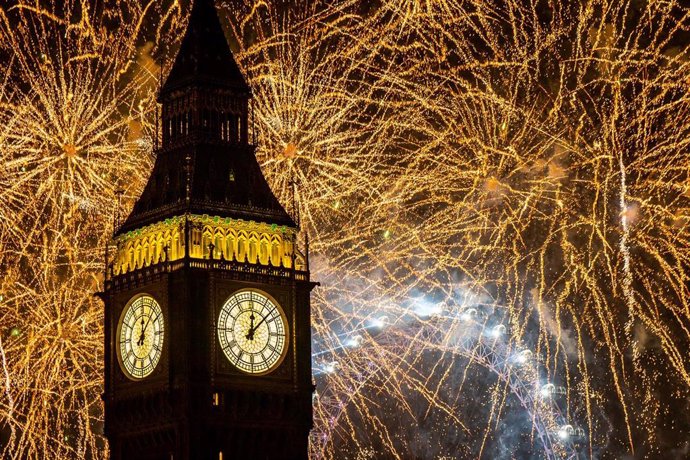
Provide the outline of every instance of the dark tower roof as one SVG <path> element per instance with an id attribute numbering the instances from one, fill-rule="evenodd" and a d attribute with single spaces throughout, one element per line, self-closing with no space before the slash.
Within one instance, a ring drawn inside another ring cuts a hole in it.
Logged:
<path id="1" fill-rule="evenodd" d="M 249 143 L 250 122 L 248 109 L 251 92 L 231 53 L 212 0 L 195 0 L 187 30 L 174 64 L 159 98 L 163 106 L 163 143 L 157 154 L 155 165 L 143 192 L 123 225 L 115 233 L 119 235 L 185 213 L 233 218 L 296 227 L 295 223 L 276 198 L 263 175 L 255 156 L 255 147 Z M 227 120 L 227 125 L 221 124 L 220 119 Z M 228 135 L 232 126 L 232 137 Z"/>
<path id="2" fill-rule="evenodd" d="M 192 84 L 203 84 L 235 89 L 239 92 L 249 94 L 250 90 L 232 54 L 222 28 L 213 0 L 195 0 L 190 17 L 187 29 L 173 67 L 166 81 L 161 90 L 161 96 L 167 94 L 176 89 Z"/>

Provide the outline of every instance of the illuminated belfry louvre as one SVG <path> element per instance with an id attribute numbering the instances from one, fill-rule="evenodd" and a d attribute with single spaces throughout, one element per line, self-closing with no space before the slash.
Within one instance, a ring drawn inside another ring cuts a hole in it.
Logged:
<path id="1" fill-rule="evenodd" d="M 259 222 L 205 215 L 188 215 L 172 217 L 116 237 L 117 253 L 111 265 L 112 276 L 116 276 L 161 263 L 177 261 L 184 258 L 214 260 L 225 262 L 236 262 L 242 264 L 255 264 L 279 268 L 291 269 L 294 264 L 297 271 L 306 270 L 303 253 L 295 251 L 297 234 L 295 227 L 281 226 Z M 228 268 L 235 266 L 227 264 Z"/>
<path id="2" fill-rule="evenodd" d="M 294 460 L 307 458 L 312 415 L 310 292 L 315 285 L 308 277 L 308 251 L 298 249 L 298 226 L 277 200 L 261 172 L 250 137 L 250 106 L 251 92 L 232 55 L 212 0 L 196 0 L 177 58 L 158 96 L 162 108 L 161 143 L 150 179 L 128 218 L 116 230 L 107 254 L 105 288 L 101 296 L 105 304 L 105 431 L 113 459 L 199 459 Z"/>

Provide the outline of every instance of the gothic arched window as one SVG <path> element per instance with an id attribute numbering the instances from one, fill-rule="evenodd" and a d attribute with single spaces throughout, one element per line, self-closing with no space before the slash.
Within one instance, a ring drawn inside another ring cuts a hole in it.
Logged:
<path id="1" fill-rule="evenodd" d="M 281 266 L 280 244 L 278 240 L 274 238 L 271 245 L 271 261 L 274 266 Z"/>
<path id="2" fill-rule="evenodd" d="M 256 263 L 257 261 L 257 240 L 256 236 L 251 236 L 249 240 L 248 251 L 248 261 L 251 263 Z"/>
<path id="3" fill-rule="evenodd" d="M 246 254 L 247 246 L 246 248 L 247 242 L 247 240 L 245 235 L 244 234 L 240 234 L 238 238 L 237 247 L 237 257 L 238 261 L 243 262 L 245 262 Z"/>

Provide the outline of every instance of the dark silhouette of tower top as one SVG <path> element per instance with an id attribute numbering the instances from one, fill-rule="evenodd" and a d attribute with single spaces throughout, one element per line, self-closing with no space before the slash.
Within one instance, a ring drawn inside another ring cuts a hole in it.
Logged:
<path id="1" fill-rule="evenodd" d="M 296 224 L 273 194 L 256 159 L 252 136 L 251 91 L 232 54 L 212 0 L 196 0 L 193 5 L 187 29 L 173 66 L 157 98 L 161 106 L 161 147 L 156 150 L 156 161 L 148 183 L 129 216 L 116 233 L 126 233 L 166 219 L 184 215 L 207 215 L 287 226 L 295 228 Z"/>
<path id="2" fill-rule="evenodd" d="M 195 0 L 190 17 L 187 29 L 173 67 L 166 81 L 161 90 L 161 97 L 177 89 L 192 85 L 210 85 L 222 88 L 233 89 L 238 92 L 247 94 L 251 92 L 232 54 L 222 28 L 213 0 Z"/>

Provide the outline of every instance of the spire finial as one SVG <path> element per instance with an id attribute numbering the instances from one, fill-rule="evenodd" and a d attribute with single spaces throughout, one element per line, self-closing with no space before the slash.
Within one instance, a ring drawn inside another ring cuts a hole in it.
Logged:
<path id="1" fill-rule="evenodd" d="M 181 44 L 180 49 L 172 68 L 161 90 L 161 98 L 175 90 L 189 85 L 206 84 L 232 89 L 241 94 L 249 95 L 251 92 L 233 56 L 222 28 L 214 0 L 194 0 L 186 32 Z"/>

